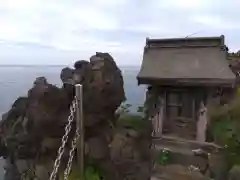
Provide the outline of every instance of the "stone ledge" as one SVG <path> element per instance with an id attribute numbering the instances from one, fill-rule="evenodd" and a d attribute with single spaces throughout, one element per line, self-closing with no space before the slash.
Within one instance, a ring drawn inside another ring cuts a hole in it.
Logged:
<path id="1" fill-rule="evenodd" d="M 174 146 L 180 148 L 188 149 L 190 150 L 201 149 L 208 152 L 209 153 L 217 151 L 217 152 L 224 148 L 220 146 L 215 144 L 216 143 L 202 142 L 204 143 L 191 140 L 187 140 L 179 138 L 167 136 L 162 136 L 160 137 L 153 137 L 153 143 L 157 144 L 155 145 L 167 146 L 165 147 L 171 146 L 169 147 Z"/>

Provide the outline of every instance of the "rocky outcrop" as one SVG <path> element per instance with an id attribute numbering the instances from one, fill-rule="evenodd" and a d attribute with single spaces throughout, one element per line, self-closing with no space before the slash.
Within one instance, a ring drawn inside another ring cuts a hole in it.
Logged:
<path id="1" fill-rule="evenodd" d="M 21 175 L 32 174 L 31 172 L 40 179 L 46 179 L 51 171 L 53 163 L 56 157 L 58 149 L 61 143 L 61 139 L 64 133 L 64 126 L 66 125 L 69 114 L 69 108 L 74 98 L 74 85 L 79 83 L 83 85 L 83 103 L 85 130 L 85 141 L 86 145 L 85 152 L 86 158 L 101 168 L 106 179 L 110 180 L 135 179 L 141 180 L 148 179 L 150 175 L 150 171 L 146 170 L 148 165 L 149 159 L 146 155 L 149 149 L 148 144 L 150 140 L 146 140 L 147 134 L 143 134 L 122 126 L 120 134 L 116 127 L 116 120 L 115 111 L 125 99 L 125 95 L 123 87 L 123 78 L 120 70 L 111 56 L 107 53 L 97 53 L 90 58 L 90 62 L 82 60 L 76 62 L 73 70 L 69 67 L 62 69 L 60 77 L 63 83 L 62 87 L 58 87 L 51 84 L 43 77 L 37 78 L 32 87 L 28 92 L 28 96 L 19 98 L 13 103 L 12 108 L 4 115 L 0 124 L 1 132 L 1 142 L 0 155 L 5 157 L 8 163 L 7 172 L 8 173 L 13 171 L 9 169 L 15 166 L 15 170 Z M 63 158 L 63 162 L 60 168 L 62 171 L 68 157 L 68 151 L 71 143 L 67 143 L 66 152 Z M 113 146 L 109 144 L 118 144 L 121 140 L 117 138 L 120 136 L 124 138 L 125 148 Z M 77 125 L 73 122 L 69 139 L 72 139 Z M 131 169 L 132 177 L 123 170 L 119 170 L 119 166 Z M 146 171 L 144 178 L 140 178 L 140 174 L 139 169 Z M 145 164 L 140 167 L 138 167 L 139 162 Z M 121 133 L 127 129 L 127 133 L 123 134 Z M 117 151 L 122 151 L 118 156 Z M 129 163 L 124 161 L 129 159 Z M 122 157 L 124 162 L 120 161 Z M 20 178 L 16 176 L 16 179 Z"/>
<path id="2" fill-rule="evenodd" d="M 126 180 L 147 180 L 151 172 L 151 162 L 149 161 L 151 158 L 151 152 L 149 148 L 151 144 L 151 122 L 142 120 L 142 122 L 138 122 L 137 126 L 132 125 L 123 122 L 123 119 L 120 125 L 119 123 L 112 141 L 111 146 L 111 156 L 114 161 L 114 163 L 118 169 L 118 172 L 123 175 Z"/>
<path id="3" fill-rule="evenodd" d="M 239 180 L 240 178 L 240 166 L 238 165 L 236 165 L 232 167 L 229 172 L 228 176 L 228 180 Z"/>
<path id="4" fill-rule="evenodd" d="M 198 171 L 197 170 L 182 166 L 183 165 L 170 165 L 168 166 L 160 166 L 157 168 L 161 169 L 161 173 L 155 174 L 155 177 L 159 179 L 170 180 L 176 180 L 174 179 L 183 180 L 208 180 L 210 179 L 203 175 Z"/>

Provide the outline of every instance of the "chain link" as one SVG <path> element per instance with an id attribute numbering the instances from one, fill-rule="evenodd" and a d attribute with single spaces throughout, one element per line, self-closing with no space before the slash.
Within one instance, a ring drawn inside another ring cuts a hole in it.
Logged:
<path id="1" fill-rule="evenodd" d="M 56 178 L 56 176 L 58 172 L 59 167 L 61 163 L 61 159 L 63 154 L 65 150 L 65 146 L 68 140 L 68 136 L 70 131 L 71 131 L 71 125 L 74 120 L 74 113 L 76 112 L 77 104 L 77 100 L 76 96 L 75 96 L 71 106 L 70 107 L 70 114 L 68 118 L 68 123 L 65 127 L 65 133 L 63 137 L 62 138 L 62 143 L 58 150 L 58 155 L 56 159 L 54 164 L 52 174 L 51 172 L 50 179 L 48 180 L 55 180 Z"/>
<path id="2" fill-rule="evenodd" d="M 79 129 L 77 127 L 76 132 L 76 133 L 73 140 L 72 141 L 72 147 L 69 153 L 69 158 L 66 169 L 65 168 L 64 175 L 64 180 L 68 180 L 69 175 L 71 170 L 72 164 L 73 159 L 75 154 L 75 150 L 77 146 L 77 141 L 80 135 Z"/>

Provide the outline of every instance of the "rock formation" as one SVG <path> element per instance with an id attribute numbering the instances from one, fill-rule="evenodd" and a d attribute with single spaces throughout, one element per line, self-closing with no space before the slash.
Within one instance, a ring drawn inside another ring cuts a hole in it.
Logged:
<path id="1" fill-rule="evenodd" d="M 238 165 L 234 165 L 229 172 L 229 173 L 228 177 L 229 175 L 228 179 L 231 180 L 239 180 L 240 178 L 240 166 Z"/>
<path id="2" fill-rule="evenodd" d="M 6 179 L 17 180 L 22 176 L 26 175 L 30 179 L 31 174 L 39 179 L 47 179 L 52 170 L 53 162 L 56 157 L 58 148 L 59 148 L 69 114 L 69 108 L 74 97 L 74 85 L 79 83 L 83 85 L 83 105 L 85 128 L 85 141 L 86 145 L 85 154 L 87 158 L 87 162 L 90 161 L 101 168 L 106 180 L 121 180 L 125 179 L 132 180 L 147 180 L 150 176 L 150 171 L 149 167 L 150 158 L 149 145 L 150 141 L 149 137 L 150 133 L 146 133 L 134 130 L 130 127 L 121 126 L 121 128 L 116 127 L 117 122 L 116 120 L 115 111 L 125 99 L 125 95 L 123 87 L 123 78 L 120 70 L 111 56 L 107 53 L 98 53 L 90 58 L 90 62 L 82 60 L 76 62 L 73 69 L 67 67 L 62 69 L 60 77 L 63 83 L 62 87 L 57 87 L 51 84 L 43 77 L 37 78 L 32 87 L 28 92 L 28 97 L 20 97 L 13 103 L 12 107 L 8 112 L 4 114 L 0 125 L 1 131 L 1 140 L 0 155 L 7 159 L 7 167 Z M 71 143 L 68 143 L 66 149 L 60 169 L 62 171 L 68 157 L 68 151 Z M 76 126 L 75 122 L 73 122 L 69 140 L 73 138 Z M 12 169 L 18 172 L 14 177 L 8 177 L 9 172 L 13 175 Z M 126 172 L 127 168 L 130 171 Z M 140 174 L 143 170 L 143 175 Z"/>

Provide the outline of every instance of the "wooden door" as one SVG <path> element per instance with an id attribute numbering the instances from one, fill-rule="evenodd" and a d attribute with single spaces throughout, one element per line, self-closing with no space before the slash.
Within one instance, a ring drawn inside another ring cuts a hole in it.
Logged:
<path id="1" fill-rule="evenodd" d="M 166 93 L 166 120 L 165 118 L 163 132 L 170 135 L 190 139 L 194 139 L 195 137 L 196 130 L 195 109 L 195 105 L 194 96 L 188 91 L 172 91 Z"/>

